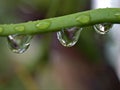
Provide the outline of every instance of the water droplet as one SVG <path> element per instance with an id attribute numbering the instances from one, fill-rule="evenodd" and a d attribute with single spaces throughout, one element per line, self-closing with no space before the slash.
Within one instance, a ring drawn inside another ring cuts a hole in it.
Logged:
<path id="1" fill-rule="evenodd" d="M 36 27 L 41 30 L 47 29 L 50 25 L 50 23 L 51 22 L 47 21 L 42 22 L 44 21 L 38 23 L 37 22 Z"/>
<path id="2" fill-rule="evenodd" d="M 120 18 L 120 13 L 116 13 L 115 15 L 119 20 Z"/>
<path id="3" fill-rule="evenodd" d="M 1 26 L 0 28 L 0 33 L 2 33 L 3 32 L 3 28 Z"/>
<path id="4" fill-rule="evenodd" d="M 25 29 L 25 27 L 21 25 L 22 26 L 16 26 L 15 29 L 16 31 L 23 32 Z"/>
<path id="5" fill-rule="evenodd" d="M 61 31 L 57 32 L 57 38 L 63 46 L 70 47 L 74 46 L 77 42 L 79 38 L 80 34 L 80 33 L 82 30 L 82 28 L 77 27 L 73 27 L 71 28 L 67 28 L 66 30 L 64 29 Z"/>
<path id="6" fill-rule="evenodd" d="M 30 40 L 31 40 L 33 36 L 31 35 L 20 35 L 16 34 L 14 35 L 10 35 L 7 37 L 8 43 L 8 45 L 12 52 L 20 54 L 26 51 L 30 45 Z"/>
<path id="7" fill-rule="evenodd" d="M 90 22 L 90 15 L 81 15 L 77 17 L 76 20 L 77 21 L 80 23 L 85 24 L 89 22 Z"/>
<path id="8" fill-rule="evenodd" d="M 105 34 L 112 28 L 113 24 L 109 23 L 105 23 L 101 24 L 98 24 L 94 25 L 94 28 L 97 33 L 101 34 Z"/>

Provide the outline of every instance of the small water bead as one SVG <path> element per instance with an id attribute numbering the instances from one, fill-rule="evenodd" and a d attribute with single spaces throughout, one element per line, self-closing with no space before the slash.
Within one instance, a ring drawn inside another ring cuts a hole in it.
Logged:
<path id="1" fill-rule="evenodd" d="M 38 22 L 36 25 L 37 28 L 41 30 L 47 29 L 50 25 L 51 24 L 50 21 L 43 21 L 45 22 L 41 21 L 43 22 Z"/>
<path id="2" fill-rule="evenodd" d="M 71 27 L 73 28 L 68 28 L 64 29 L 61 31 L 57 32 L 57 38 L 63 46 L 67 47 L 71 47 L 75 45 L 77 42 L 79 38 L 80 34 L 80 33 L 82 30 L 82 28 L 76 27 Z"/>
<path id="3" fill-rule="evenodd" d="M 16 25 L 15 30 L 21 32 L 25 31 L 25 27 L 21 25 L 22 26 L 17 26 Z"/>
<path id="4" fill-rule="evenodd" d="M 109 23 L 101 23 L 103 24 L 98 24 L 94 25 L 94 28 L 97 33 L 101 34 L 105 34 L 112 28 L 113 24 Z"/>
<path id="5" fill-rule="evenodd" d="M 0 33 L 2 33 L 3 32 L 3 28 L 1 26 L 0 28 Z"/>
<path id="6" fill-rule="evenodd" d="M 85 24 L 90 22 L 90 15 L 81 15 L 77 17 L 76 20 L 78 22 L 82 24 Z"/>
<path id="7" fill-rule="evenodd" d="M 120 18 L 120 13 L 116 13 L 115 15 L 119 20 Z"/>
<path id="8" fill-rule="evenodd" d="M 33 36 L 31 35 L 20 35 L 16 34 L 14 35 L 10 35 L 7 37 L 8 43 L 8 45 L 12 52 L 20 54 L 25 52 L 28 48 L 30 45 L 30 40 L 31 40 Z"/>

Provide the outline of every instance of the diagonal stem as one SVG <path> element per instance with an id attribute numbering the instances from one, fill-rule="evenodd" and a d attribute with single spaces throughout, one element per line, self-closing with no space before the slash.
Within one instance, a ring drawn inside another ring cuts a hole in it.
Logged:
<path id="1" fill-rule="evenodd" d="M 73 14 L 57 17 L 48 19 L 34 21 L 24 22 L 26 23 L 12 24 L 8 24 L 0 25 L 0 35 L 3 36 L 9 35 L 12 34 L 36 34 L 50 32 L 55 32 L 61 30 L 63 28 L 75 26 L 81 26 L 81 27 L 93 25 L 99 23 L 108 23 L 106 22 L 113 23 L 120 23 L 120 8 L 102 8 L 104 9 L 99 9 L 86 11 Z"/>

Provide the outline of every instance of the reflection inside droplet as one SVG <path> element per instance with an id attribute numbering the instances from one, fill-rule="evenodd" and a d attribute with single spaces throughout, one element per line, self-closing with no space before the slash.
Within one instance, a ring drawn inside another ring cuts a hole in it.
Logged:
<path id="1" fill-rule="evenodd" d="M 62 30 L 58 32 L 57 33 L 57 38 L 63 46 L 70 47 L 74 46 L 77 42 L 79 38 L 81 30 L 83 29 L 78 27 L 73 27 L 71 28 L 67 28 Z"/>
<path id="2" fill-rule="evenodd" d="M 16 34 L 14 35 L 10 35 L 7 37 L 8 43 L 9 48 L 13 51 L 11 52 L 18 53 L 22 53 L 26 51 L 30 45 L 30 41 L 32 38 L 32 36 L 30 35 L 20 35 Z"/>
<path id="3" fill-rule="evenodd" d="M 94 28 L 97 33 L 101 34 L 105 34 L 112 28 L 113 24 L 109 23 L 101 23 L 103 24 L 98 24 L 94 25 Z"/>

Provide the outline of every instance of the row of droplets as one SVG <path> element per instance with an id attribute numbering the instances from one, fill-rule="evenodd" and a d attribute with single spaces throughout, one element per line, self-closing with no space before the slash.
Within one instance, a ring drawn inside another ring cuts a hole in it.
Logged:
<path id="1" fill-rule="evenodd" d="M 31 35 L 24 35 L 16 34 L 14 35 L 10 35 L 7 37 L 8 43 L 8 45 L 10 49 L 12 52 L 20 54 L 25 52 L 28 48 L 30 46 L 30 42 L 33 36 Z M 62 30 L 57 32 L 57 38 L 62 45 L 66 47 L 70 47 L 74 46 L 77 42 L 79 38 L 80 34 L 82 30 L 82 28 L 78 27 L 72 27 L 70 28 L 62 29 Z M 101 34 L 105 34 L 111 29 L 113 25 L 110 23 L 101 23 L 103 24 L 98 24 L 94 25 L 94 28 L 97 33 Z"/>

